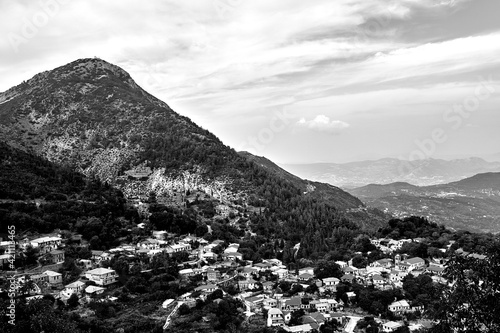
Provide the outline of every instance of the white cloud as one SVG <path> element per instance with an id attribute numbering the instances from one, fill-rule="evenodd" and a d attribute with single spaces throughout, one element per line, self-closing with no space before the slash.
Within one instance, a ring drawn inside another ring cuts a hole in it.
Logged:
<path id="1" fill-rule="evenodd" d="M 314 119 L 310 120 L 306 120 L 305 118 L 301 118 L 296 124 L 299 128 L 305 128 L 309 130 L 320 132 L 324 132 L 332 134 L 339 134 L 343 130 L 351 126 L 347 123 L 339 120 L 330 120 L 329 116 L 321 115 L 317 115 Z"/>

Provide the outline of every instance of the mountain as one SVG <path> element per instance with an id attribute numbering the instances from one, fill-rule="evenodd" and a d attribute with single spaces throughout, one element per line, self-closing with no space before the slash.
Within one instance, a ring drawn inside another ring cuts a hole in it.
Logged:
<path id="1" fill-rule="evenodd" d="M 488 162 L 480 158 L 473 158 L 450 160 L 431 159 L 419 160 L 409 162 L 391 158 L 379 159 L 381 160 L 353 162 L 343 164 L 327 163 L 305 164 L 290 164 L 282 165 L 283 168 L 299 176 L 304 178 L 327 183 L 344 188 L 354 188 L 374 183 L 386 184 L 396 182 L 405 182 L 421 186 L 453 182 L 480 173 L 500 171 L 500 162 Z"/>
<path id="2" fill-rule="evenodd" d="M 0 140 L 15 148 L 40 157 L 61 166 L 73 169 L 89 179 L 97 179 L 120 190 L 128 201 L 141 209 L 149 202 L 178 209 L 189 208 L 199 215 L 200 220 L 209 223 L 205 218 L 219 212 L 220 218 L 231 216 L 220 212 L 233 212 L 237 216 L 228 222 L 250 232 L 255 231 L 297 242 L 323 227 L 323 237 L 331 237 L 335 229 L 341 227 L 354 231 L 358 228 L 375 229 L 382 225 L 385 215 L 380 212 L 366 209 L 358 199 L 334 186 L 302 180 L 281 169 L 270 161 L 243 153 L 239 154 L 222 143 L 216 136 L 175 112 L 166 104 L 140 88 L 124 69 L 99 59 L 81 59 L 55 69 L 38 74 L 31 79 L 0 94 Z"/>
<path id="3" fill-rule="evenodd" d="M 414 215 L 425 216 L 435 222 L 458 229 L 480 232 L 500 232 L 500 173 L 482 173 L 454 182 L 429 186 L 416 186 L 405 183 L 395 183 L 383 185 L 373 184 L 349 190 L 350 193 L 358 197 L 368 205 L 391 213 L 399 217 Z"/>

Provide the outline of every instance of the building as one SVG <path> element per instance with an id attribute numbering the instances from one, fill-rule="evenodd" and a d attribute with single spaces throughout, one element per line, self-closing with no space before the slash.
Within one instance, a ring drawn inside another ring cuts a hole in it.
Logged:
<path id="1" fill-rule="evenodd" d="M 37 238 L 30 241 L 30 245 L 35 248 L 39 248 L 40 249 L 40 253 L 46 253 L 56 249 L 61 245 L 62 238 L 60 237 L 39 237 L 41 238 Z"/>
<path id="2" fill-rule="evenodd" d="M 243 260 L 243 256 L 241 253 L 237 252 L 224 252 L 222 255 L 223 259 L 226 260 L 233 260 L 231 261 L 238 260 Z"/>
<path id="3" fill-rule="evenodd" d="M 313 331 L 313 327 L 309 324 L 301 324 L 303 325 L 289 326 L 284 327 L 284 330 L 288 332 L 297 333 L 305 333 Z"/>
<path id="4" fill-rule="evenodd" d="M 355 279 L 354 275 L 350 274 L 345 274 L 345 275 L 341 277 L 341 281 L 344 282 L 353 283 Z"/>
<path id="5" fill-rule="evenodd" d="M 221 277 L 221 273 L 219 271 L 211 269 L 210 268 L 207 272 L 207 280 L 210 281 L 218 281 Z"/>
<path id="6" fill-rule="evenodd" d="M 270 281 L 267 281 L 262 284 L 263 286 L 264 291 L 272 291 L 274 287 L 275 283 Z"/>
<path id="7" fill-rule="evenodd" d="M 280 326 L 284 326 L 284 320 L 282 311 L 276 308 L 272 308 L 268 310 L 267 326 L 269 327 Z"/>
<path id="8" fill-rule="evenodd" d="M 99 295 L 103 294 L 105 288 L 96 286 L 89 286 L 85 288 L 85 292 L 87 300 L 88 301 L 89 301 L 94 298 L 95 298 Z"/>
<path id="9" fill-rule="evenodd" d="M 272 298 L 267 298 L 263 300 L 263 306 L 266 308 L 276 308 L 278 305 L 278 301 L 276 299 Z"/>
<path id="10" fill-rule="evenodd" d="M 282 301 L 281 306 L 282 309 L 285 310 L 294 311 L 302 308 L 302 301 L 301 297 L 292 297 L 291 299 L 287 299 Z"/>
<path id="11" fill-rule="evenodd" d="M 413 270 L 426 267 L 425 266 L 425 262 L 424 259 L 417 257 L 413 257 L 415 258 L 410 258 L 406 260 L 406 262 L 409 266 L 410 270 Z"/>
<path id="12" fill-rule="evenodd" d="M 62 274 L 52 271 L 48 270 L 42 273 L 47 276 L 48 276 L 48 283 L 53 286 L 61 285 L 62 283 Z"/>
<path id="13" fill-rule="evenodd" d="M 155 239 L 149 238 L 145 240 L 138 243 L 137 246 L 140 248 L 150 250 L 156 250 L 160 249 L 160 243 L 158 239 Z"/>
<path id="14" fill-rule="evenodd" d="M 206 285 L 202 285 L 194 289 L 197 291 L 200 291 L 204 293 L 211 293 L 218 289 L 218 287 L 216 285 L 212 284 L 208 284 Z"/>
<path id="15" fill-rule="evenodd" d="M 411 310 L 409 303 L 405 300 L 399 300 L 401 301 L 396 301 L 390 304 L 389 307 L 389 311 L 393 312 L 394 313 L 399 313 L 410 312 Z"/>
<path id="16" fill-rule="evenodd" d="M 302 274 L 307 273 L 314 276 L 314 268 L 312 267 L 307 267 L 299 269 L 299 275 Z"/>
<path id="17" fill-rule="evenodd" d="M 30 279 L 36 284 L 40 286 L 41 285 L 47 284 L 49 283 L 49 279 L 48 275 L 41 273 L 43 274 L 35 274 L 30 276 Z"/>
<path id="18" fill-rule="evenodd" d="M 433 275 L 441 276 L 443 273 L 444 269 L 445 268 L 440 266 L 434 265 L 429 265 L 431 266 L 427 267 L 426 272 L 427 272 Z"/>
<path id="19" fill-rule="evenodd" d="M 116 279 L 117 275 L 115 271 L 115 270 L 104 268 L 97 268 L 86 272 L 85 275 L 90 281 L 92 281 L 101 286 L 105 286 L 116 282 Z"/>
<path id="20" fill-rule="evenodd" d="M 63 263 L 65 259 L 65 255 L 64 251 L 58 250 L 51 250 L 50 253 L 52 257 L 52 262 L 55 263 Z"/>
<path id="21" fill-rule="evenodd" d="M 74 282 L 65 286 L 65 288 L 62 292 L 64 295 L 68 297 L 72 295 L 72 294 L 76 294 L 79 295 L 83 293 L 85 285 L 85 283 L 81 281 L 77 281 L 75 282 Z"/>
<path id="22" fill-rule="evenodd" d="M 256 288 L 256 281 L 252 279 L 248 279 L 243 281 L 238 281 L 238 286 L 240 290 L 245 290 L 249 289 L 251 290 Z"/>
<path id="23" fill-rule="evenodd" d="M 399 322 L 389 321 L 391 322 L 384 323 L 382 326 L 382 330 L 385 332 L 392 332 L 399 328 L 404 326 L 404 324 Z"/>

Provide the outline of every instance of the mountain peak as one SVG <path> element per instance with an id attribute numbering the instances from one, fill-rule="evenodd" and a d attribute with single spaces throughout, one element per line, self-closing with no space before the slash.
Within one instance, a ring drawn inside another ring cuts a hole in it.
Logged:
<path id="1" fill-rule="evenodd" d="M 54 77 L 57 77 L 63 79 L 69 78 L 88 79 L 98 80 L 105 77 L 115 76 L 116 77 L 125 80 L 131 79 L 129 74 L 124 70 L 118 66 L 107 62 L 99 58 L 82 58 L 84 59 L 79 59 L 68 64 L 57 68 L 51 71 Z"/>

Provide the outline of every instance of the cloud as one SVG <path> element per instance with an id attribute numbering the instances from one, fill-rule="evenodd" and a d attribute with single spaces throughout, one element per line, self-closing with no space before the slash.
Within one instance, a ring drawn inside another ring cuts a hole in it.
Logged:
<path id="1" fill-rule="evenodd" d="M 330 120 L 329 116 L 321 115 L 317 115 L 314 119 L 310 120 L 306 120 L 305 118 L 301 118 L 296 124 L 299 128 L 304 128 L 312 131 L 321 132 L 325 132 L 331 134 L 339 134 L 343 130 L 351 126 L 349 124 L 343 121 L 337 120 Z"/>

